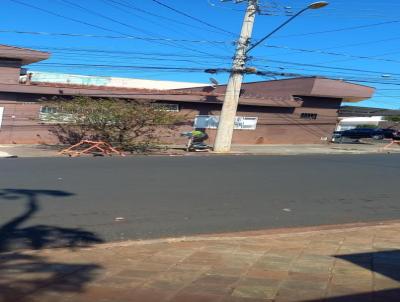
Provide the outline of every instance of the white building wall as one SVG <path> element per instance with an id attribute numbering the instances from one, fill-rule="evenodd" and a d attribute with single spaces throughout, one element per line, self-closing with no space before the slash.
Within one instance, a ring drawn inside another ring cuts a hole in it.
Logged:
<path id="1" fill-rule="evenodd" d="M 382 116 L 373 116 L 371 117 L 350 117 L 340 118 L 340 120 L 336 128 L 336 131 L 342 131 L 346 130 L 353 129 L 360 125 L 369 125 L 378 126 L 380 122 L 384 120 Z"/>
<path id="2" fill-rule="evenodd" d="M 148 89 L 164 90 L 189 88 L 210 86 L 210 84 L 200 83 L 171 81 L 149 80 L 129 78 L 107 77 L 79 75 L 71 74 L 55 73 L 43 72 L 29 71 L 31 83 L 39 82 L 46 83 L 70 84 L 74 85 L 93 86 L 118 87 L 121 88 Z M 21 82 L 26 82 L 28 76 L 21 76 Z"/>

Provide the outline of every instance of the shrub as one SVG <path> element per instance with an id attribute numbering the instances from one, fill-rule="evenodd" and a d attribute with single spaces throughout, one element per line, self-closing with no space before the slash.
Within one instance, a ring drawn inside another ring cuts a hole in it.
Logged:
<path id="1" fill-rule="evenodd" d="M 135 152 L 144 152 L 148 151 L 156 146 L 161 132 L 167 130 L 171 131 L 175 129 L 175 125 L 181 121 L 181 118 L 175 114 L 164 110 L 158 106 L 154 106 L 152 102 L 136 100 L 132 101 L 109 98 L 103 98 L 97 99 L 84 96 L 77 96 L 70 100 L 64 99 L 53 99 L 50 101 L 44 101 L 46 105 L 56 108 L 58 122 L 51 132 L 56 135 L 61 143 L 74 144 L 82 140 L 100 140 L 114 145 L 124 150 Z"/>

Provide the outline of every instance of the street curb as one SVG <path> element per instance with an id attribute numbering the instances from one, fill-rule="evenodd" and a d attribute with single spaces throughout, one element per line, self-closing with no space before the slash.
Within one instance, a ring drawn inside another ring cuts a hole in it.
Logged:
<path id="1" fill-rule="evenodd" d="M 202 234 L 190 236 L 172 237 L 155 239 L 129 240 L 116 242 L 104 243 L 88 247 L 82 247 L 82 249 L 93 249 L 100 248 L 105 249 L 117 247 L 125 247 L 139 245 L 161 244 L 164 243 L 168 244 L 182 242 L 195 242 L 216 241 L 241 240 L 251 238 L 282 238 L 295 235 L 316 235 L 321 233 L 328 234 L 362 230 L 369 229 L 378 229 L 391 227 L 396 225 L 400 225 L 400 220 L 390 220 L 388 221 L 351 223 L 328 225 L 304 227 L 282 228 L 240 232 L 208 234 Z"/>
<path id="2" fill-rule="evenodd" d="M 400 228 L 400 219 L 394 220 L 369 222 L 351 223 L 303 227 L 295 227 L 270 229 L 251 231 L 225 233 L 207 234 L 202 234 L 190 236 L 171 237 L 154 239 L 148 239 L 128 240 L 95 244 L 96 245 L 74 247 L 73 250 L 85 250 L 89 251 L 99 249 L 108 249 L 120 247 L 143 246 L 154 244 L 169 244 L 185 242 L 201 242 L 224 241 L 237 241 L 251 238 L 270 239 L 289 237 L 295 235 L 303 236 L 307 235 L 330 234 L 373 229 L 380 229 L 389 228 L 398 225 Z M 26 249 L 17 250 L 18 252 L 33 253 L 49 253 L 55 250 L 68 250 L 71 248 L 65 247 L 57 247 L 53 248 L 46 248 L 38 250 Z M 6 255 L 15 253 L 15 251 L 0 253 L 0 255 Z"/>

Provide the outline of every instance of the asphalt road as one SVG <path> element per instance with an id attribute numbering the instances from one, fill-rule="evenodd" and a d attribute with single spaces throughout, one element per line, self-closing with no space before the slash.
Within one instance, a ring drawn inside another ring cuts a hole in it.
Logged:
<path id="1" fill-rule="evenodd" d="M 151 238 L 272 228 L 400 219 L 400 155 L 385 154 L 381 155 L 289 156 L 231 156 L 175 157 L 77 158 L 0 159 L 0 233 L 6 234 L 13 233 L 12 238 L 39 236 L 41 240 L 51 241 L 52 231 L 77 230 L 93 232 L 105 241 L 127 239 Z"/>

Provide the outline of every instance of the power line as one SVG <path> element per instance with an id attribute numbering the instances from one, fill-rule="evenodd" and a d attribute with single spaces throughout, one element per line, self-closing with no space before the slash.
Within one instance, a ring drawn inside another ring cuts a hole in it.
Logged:
<path id="1" fill-rule="evenodd" d="M 111 32 L 120 34 L 126 36 L 131 36 L 127 34 L 126 34 L 122 32 L 106 28 L 107 27 L 100 26 L 73 18 L 56 13 L 53 12 L 46 9 L 41 8 L 37 6 L 26 3 L 20 0 L 13 0 L 16 2 L 22 5 L 53 15 L 64 19 L 82 24 L 93 27 L 99 29 Z M 191 51 L 210 55 L 212 56 L 213 54 L 206 52 L 194 49 L 184 46 L 177 46 L 177 45 L 174 47 L 178 47 L 186 49 Z M 166 45 L 164 44 L 166 43 L 157 42 L 157 43 Z M 147 41 L 152 41 L 150 40 L 144 40 Z M 171 45 L 166 44 L 170 47 Z"/>
<path id="2" fill-rule="evenodd" d="M 358 26 L 339 28 L 330 30 L 320 31 L 305 33 L 294 34 L 281 36 L 276 36 L 273 38 L 280 38 L 295 37 L 313 35 L 319 34 L 323 34 L 337 32 L 352 30 L 360 29 L 378 26 L 391 24 L 400 23 L 400 20 L 393 20 L 395 21 L 391 21 L 376 23 Z"/>
<path id="3" fill-rule="evenodd" d="M 12 33 L 19 34 L 38 35 L 61 36 L 95 38 L 120 39 L 135 39 L 147 41 L 157 41 L 176 42 L 199 43 L 205 44 L 209 43 L 214 44 L 233 44 L 235 41 L 224 41 L 202 40 L 173 39 L 171 38 L 151 38 L 136 36 L 128 35 L 130 36 L 113 36 L 95 35 L 87 34 L 65 33 L 36 32 L 29 31 L 7 30 L 0 30 L 0 33 Z M 383 61 L 387 62 L 400 63 L 399 60 L 380 58 L 369 56 L 362 56 L 352 55 L 344 53 L 328 52 L 321 49 L 306 49 L 294 48 L 286 46 L 274 45 L 264 45 L 264 47 L 271 48 L 292 50 L 296 52 L 317 53 L 328 55 L 370 60 Z M 400 38 L 394 38 L 362 43 L 356 44 L 351 44 L 343 47 L 357 46 L 358 45 L 374 43 L 381 41 L 386 41 L 400 39 Z M 339 48 L 344 46 L 337 46 L 339 47 L 326 48 L 328 49 Z"/>
<path id="4" fill-rule="evenodd" d="M 155 70 L 176 70 L 174 71 L 200 72 L 198 71 L 204 72 L 205 68 L 189 67 L 182 67 L 160 66 L 145 66 L 123 65 L 118 65 L 96 64 L 89 64 L 81 63 L 83 64 L 67 63 L 38 63 L 34 65 L 47 66 L 55 66 L 62 67 L 66 66 L 77 67 L 94 67 L 105 68 L 109 67 L 114 68 L 132 69 Z"/>
<path id="5" fill-rule="evenodd" d="M 0 30 L 0 33 L 12 33 L 19 34 L 36 35 L 59 36 L 79 37 L 90 38 L 94 38 L 117 39 L 133 39 L 147 41 L 157 41 L 176 42 L 199 43 L 203 43 L 205 44 L 210 43 L 229 44 L 233 44 L 235 41 L 224 41 L 218 40 L 220 41 L 210 40 L 199 40 L 181 39 L 165 38 L 157 37 L 153 38 L 140 36 L 126 35 L 121 36 L 99 35 L 88 34 L 68 33 L 62 33 L 42 32 L 30 31 L 8 30 Z"/>
<path id="6" fill-rule="evenodd" d="M 134 39 L 146 41 L 154 41 L 177 42 L 197 43 L 208 44 L 206 43 L 215 44 L 233 44 L 235 41 L 223 41 L 201 40 L 174 39 L 170 38 L 151 38 L 136 36 L 128 35 L 130 36 L 111 36 L 86 34 L 66 33 L 37 32 L 28 31 L 7 30 L 0 30 L 0 33 L 12 33 L 19 34 L 36 35 L 59 36 L 77 37 L 94 38 L 119 39 Z M 271 48 L 292 50 L 295 52 L 318 53 L 328 55 L 370 60 L 383 61 L 387 62 L 400 63 L 400 61 L 392 59 L 380 58 L 369 56 L 360 56 L 347 54 L 343 53 L 329 52 L 323 50 L 315 49 L 304 49 L 294 48 L 286 46 L 272 45 L 264 45 L 264 47 Z M 400 38 L 395 38 L 391 39 L 379 40 L 381 41 L 387 41 L 389 40 L 400 39 Z M 368 42 L 364 43 L 359 43 L 364 44 L 376 43 L 374 42 Z M 338 48 L 341 46 L 337 47 L 327 48 L 328 49 Z M 354 45 L 355 46 L 359 44 L 351 44 L 350 46 Z"/>
<path id="7" fill-rule="evenodd" d="M 152 35 L 154 35 L 154 33 L 146 31 L 147 30 L 141 29 L 132 25 L 118 20 L 107 16 L 103 14 L 87 8 L 80 5 L 72 2 L 68 0 L 58 0 L 60 1 L 68 4 L 73 7 L 77 8 L 84 11 L 96 16 L 98 16 L 105 19 L 115 23 L 140 32 L 146 32 Z"/>
<path id="8" fill-rule="evenodd" d="M 165 4 L 157 0 L 151 0 L 154 2 L 161 6 L 162 6 L 179 14 L 198 22 L 207 26 L 218 30 L 226 33 L 230 35 L 237 36 L 235 33 L 231 32 L 217 26 L 211 24 L 198 18 L 188 14 L 184 12 Z"/>
<path id="9" fill-rule="evenodd" d="M 400 51 L 398 50 L 394 51 L 396 52 L 391 52 L 375 55 L 368 58 L 376 59 L 381 60 L 382 60 L 386 61 L 387 60 L 390 62 L 392 62 L 399 63 L 400 61 L 388 59 L 382 59 L 381 59 L 377 57 L 388 55 L 398 54 Z M 329 63 L 343 62 L 351 60 L 352 59 L 343 59 L 339 60 L 334 60 L 321 62 L 322 64 Z"/>
<path id="10" fill-rule="evenodd" d="M 137 31 L 142 31 L 151 35 L 154 35 L 154 33 L 149 31 L 144 30 L 136 27 L 124 22 L 122 22 L 113 18 L 107 16 L 101 13 L 99 13 L 95 11 L 84 7 L 78 4 L 76 4 L 68 0 L 59 0 L 65 3 L 69 4 L 72 6 L 87 12 L 96 16 L 99 16 L 105 19 L 124 26 Z M 200 51 L 189 47 L 177 44 L 178 43 L 167 41 L 168 44 L 164 43 L 164 42 L 159 44 L 174 46 L 175 47 L 181 48 L 200 53 Z"/>
<path id="11" fill-rule="evenodd" d="M 144 55 L 166 57 L 178 57 L 201 58 L 205 58 L 210 59 L 209 56 L 203 55 L 179 53 L 163 52 L 147 52 L 139 51 L 131 52 L 133 51 L 111 50 L 106 50 L 95 48 L 97 49 L 83 48 L 75 48 L 57 47 L 53 47 L 34 45 L 15 45 L 22 48 L 26 47 L 44 50 L 58 51 L 75 52 L 81 53 L 82 52 L 86 53 L 105 54 L 103 53 L 110 54 L 133 55 Z M 213 58 L 230 59 L 230 56 L 219 56 L 217 55 Z M 13 50 L 10 50 L 10 52 L 19 51 L 26 51 L 23 49 L 17 49 Z M 6 49 L 2 51 L 7 51 Z"/>
<path id="12" fill-rule="evenodd" d="M 339 56 L 351 58 L 361 59 L 370 60 L 383 61 L 387 62 L 400 63 L 400 61 L 391 59 L 379 58 L 371 56 L 364 56 L 352 55 L 344 53 L 328 52 L 329 51 L 320 50 L 306 49 L 294 48 L 286 46 L 270 45 L 264 45 L 264 47 L 270 48 L 283 49 L 292 50 L 296 52 L 315 53 L 323 54 L 324 55 Z M 385 55 L 387 54 L 382 54 Z"/>
<path id="13" fill-rule="evenodd" d="M 395 73 L 379 71 L 375 71 L 360 69 L 349 68 L 339 67 L 335 67 L 319 65 L 314 64 L 302 63 L 284 61 L 272 60 L 267 60 L 268 61 L 271 62 L 280 63 L 292 65 L 297 65 L 301 66 L 314 67 L 328 69 L 339 70 L 350 71 L 354 71 L 368 73 L 380 74 L 381 75 L 387 74 L 396 75 L 400 75 L 400 73 Z M 254 59 L 252 60 L 262 61 L 266 61 L 266 60 L 262 59 Z"/>
<path id="14" fill-rule="evenodd" d="M 152 13 L 145 10 L 141 8 L 139 8 L 129 3 L 122 3 L 118 1 L 114 0 L 101 0 L 103 1 L 107 4 L 123 12 L 127 13 L 126 9 L 129 9 L 131 11 L 138 11 L 147 15 L 149 15 L 158 19 L 156 20 L 161 19 L 166 20 L 170 22 L 175 22 L 179 24 L 184 24 L 185 26 L 189 26 L 197 28 L 199 28 L 200 27 L 190 25 L 190 24 L 177 21 L 171 18 L 164 17 L 164 16 Z M 136 14 L 134 14 L 138 17 L 152 24 L 157 24 L 157 21 L 152 20 L 150 21 L 143 17 Z M 217 43 L 212 43 L 210 44 L 215 44 L 216 47 L 220 48 L 224 51 L 226 51 L 227 50 Z M 161 27 L 165 28 L 165 24 L 158 23 L 160 27 Z M 172 28 L 172 31 L 177 32 L 176 28 Z M 217 31 L 213 31 L 214 33 L 218 33 Z M 192 35 L 193 37 L 193 33 L 189 33 Z"/>
<path id="15" fill-rule="evenodd" d="M 188 23 L 173 19 L 173 18 L 166 17 L 162 15 L 156 14 L 152 12 L 146 10 L 142 8 L 136 6 L 130 3 L 121 3 L 115 0 L 101 0 L 103 1 L 114 7 L 118 7 L 109 3 L 111 2 L 127 8 L 131 10 L 135 10 L 143 13 L 157 18 L 166 20 L 174 23 L 179 24 L 190 27 L 203 30 L 204 28 Z M 215 31 L 209 30 L 212 32 L 220 34 L 220 32 L 219 31 Z"/>
<path id="16" fill-rule="evenodd" d="M 24 2 L 19 0 L 12 0 L 15 2 L 21 5 L 29 7 L 46 13 L 55 16 L 71 21 L 89 26 L 95 28 L 110 32 L 117 33 L 124 35 L 126 34 L 120 32 L 109 29 L 102 26 L 97 25 L 84 21 L 59 14 L 43 8 L 30 4 Z"/>

